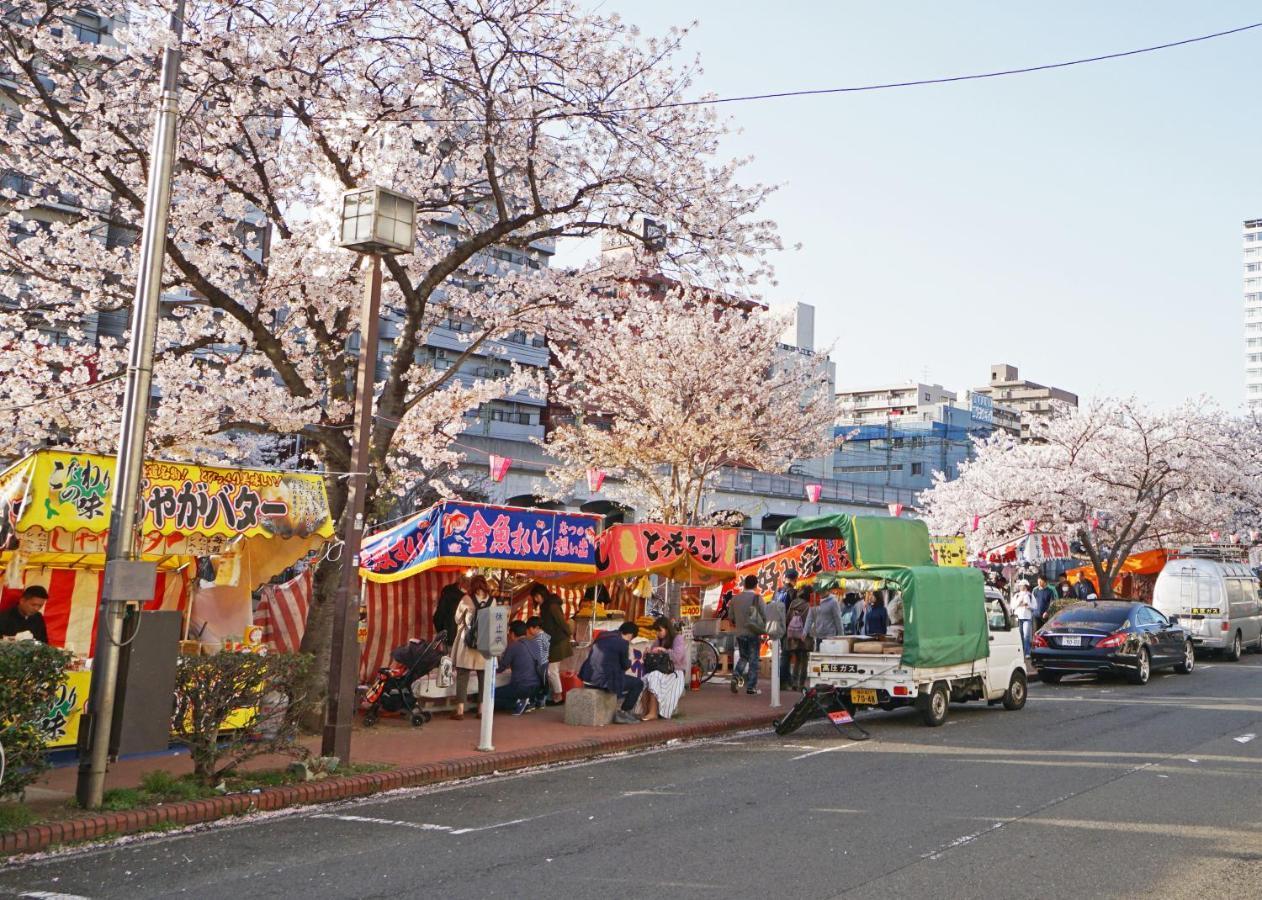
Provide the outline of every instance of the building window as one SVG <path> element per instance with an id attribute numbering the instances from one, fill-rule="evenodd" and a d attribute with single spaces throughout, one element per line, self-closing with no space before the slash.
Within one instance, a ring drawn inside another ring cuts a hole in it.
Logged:
<path id="1" fill-rule="evenodd" d="M 924 474 L 924 464 L 919 462 L 913 462 L 911 465 L 911 475 L 916 476 Z"/>

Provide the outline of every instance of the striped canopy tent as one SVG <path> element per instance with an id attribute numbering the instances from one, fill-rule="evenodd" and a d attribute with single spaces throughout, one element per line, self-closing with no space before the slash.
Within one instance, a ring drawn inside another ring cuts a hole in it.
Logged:
<path id="1" fill-rule="evenodd" d="M 141 559 L 156 563 L 160 575 L 154 597 L 144 605 L 151 609 L 180 609 L 186 613 L 186 623 L 203 641 L 239 640 L 253 621 L 252 591 L 315 551 L 333 536 L 333 525 L 321 474 L 198 466 L 194 464 L 151 460 L 145 462 L 140 501 L 143 512 L 140 527 Z M 44 613 L 53 641 L 80 655 L 91 655 L 110 523 L 115 460 L 100 454 L 42 449 L 0 472 L 0 563 L 5 591 L 0 606 L 13 602 L 26 585 L 41 584 L 51 595 Z M 202 574 L 211 575 L 204 584 L 197 576 L 198 561 L 206 561 Z"/>

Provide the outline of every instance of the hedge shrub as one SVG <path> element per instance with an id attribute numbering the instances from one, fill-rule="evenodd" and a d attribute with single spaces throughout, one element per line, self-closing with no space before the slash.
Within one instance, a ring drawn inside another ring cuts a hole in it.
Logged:
<path id="1" fill-rule="evenodd" d="M 176 739 L 188 746 L 198 781 L 210 786 L 247 759 L 261 754 L 282 753 L 298 757 L 306 755 L 306 751 L 295 743 L 300 721 L 317 700 L 310 687 L 311 656 L 298 654 L 259 655 L 227 652 L 205 657 L 181 657 L 178 669 L 172 731 Z M 223 725 L 236 710 L 253 708 L 253 712 L 242 727 L 226 732 Z"/>
<path id="2" fill-rule="evenodd" d="M 4 770 L 0 785 L 0 797 L 19 794 L 46 769 L 45 732 L 54 724 L 50 719 L 71 653 L 36 641 L 0 642 L 0 743 L 4 752 Z"/>

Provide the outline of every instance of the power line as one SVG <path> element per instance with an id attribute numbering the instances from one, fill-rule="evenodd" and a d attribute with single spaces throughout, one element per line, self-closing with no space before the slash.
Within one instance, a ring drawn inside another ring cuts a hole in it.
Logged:
<path id="1" fill-rule="evenodd" d="M 1134 49 L 1050 63 L 951 76 L 828 88 L 819 88 L 677 101 L 650 105 L 561 111 L 540 116 L 502 116 L 498 121 L 532 121 L 538 118 L 552 118 L 581 117 L 691 107 L 802 97 L 878 91 L 983 80 L 1066 68 L 1135 56 L 1194 44 L 1262 28 L 1262 21 L 1222 31 Z M 439 118 L 423 117 L 382 118 L 377 124 L 397 123 L 478 124 L 484 120 L 473 118 Z M 234 118 L 299 118 L 297 113 L 247 113 Z M 310 120 L 346 119 L 344 115 L 328 116 L 312 115 L 304 117 Z"/>

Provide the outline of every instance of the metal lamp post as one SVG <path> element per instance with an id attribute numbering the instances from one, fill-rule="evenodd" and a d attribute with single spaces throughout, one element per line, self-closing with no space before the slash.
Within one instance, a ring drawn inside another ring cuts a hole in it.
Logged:
<path id="1" fill-rule="evenodd" d="M 335 601 L 326 716 L 322 739 L 322 754 L 349 761 L 358 665 L 357 621 L 359 589 L 358 560 L 363 531 L 377 355 L 381 279 L 380 256 L 411 253 L 415 245 L 416 203 L 412 198 L 379 186 L 347 191 L 342 198 L 339 245 L 364 255 L 368 271 L 361 308 L 359 357 L 357 370 L 356 397 L 347 503 L 349 516 L 345 531 L 340 578 Z"/>
<path id="2" fill-rule="evenodd" d="M 158 323 L 173 166 L 177 150 L 179 76 L 185 0 L 176 0 L 169 21 L 169 34 L 163 54 L 157 111 L 152 139 L 132 323 L 126 387 L 106 553 L 106 563 L 88 707 L 80 726 L 77 799 L 84 808 L 94 809 L 101 805 L 108 765 L 126 603 L 151 599 L 156 576 L 156 564 L 140 561 L 136 538 L 142 515 L 138 503 L 151 394 L 156 331 Z"/>

